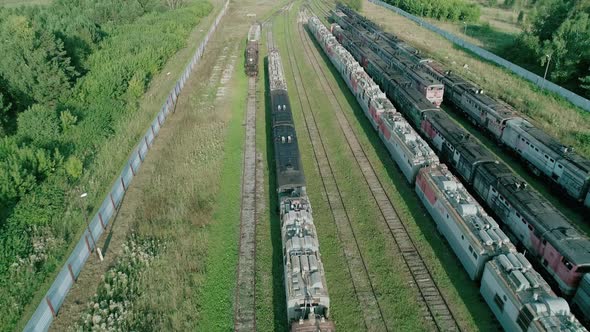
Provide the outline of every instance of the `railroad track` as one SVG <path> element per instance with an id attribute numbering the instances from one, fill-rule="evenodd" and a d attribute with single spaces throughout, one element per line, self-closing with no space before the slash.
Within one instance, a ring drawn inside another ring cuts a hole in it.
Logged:
<path id="1" fill-rule="evenodd" d="M 337 227 L 338 241 L 342 244 L 347 263 L 348 272 L 352 281 L 355 294 L 361 306 L 363 322 L 366 330 L 371 331 L 389 331 L 364 258 L 360 250 L 356 235 L 351 223 L 348 213 L 342 199 L 341 193 L 334 175 L 332 165 L 329 159 L 320 133 L 311 112 L 311 105 L 307 91 L 302 82 L 300 69 L 292 51 L 293 47 L 291 43 L 289 29 L 289 15 L 285 10 L 285 31 L 287 38 L 287 53 L 291 71 L 295 79 L 298 101 L 303 112 L 306 129 L 310 137 L 316 165 L 320 173 L 323 186 L 332 216 Z"/>
<path id="2" fill-rule="evenodd" d="M 241 217 L 239 247 L 239 254 L 236 283 L 234 315 L 234 331 L 256 331 L 255 283 L 256 259 L 256 225 L 257 215 L 256 211 L 258 194 L 257 189 L 256 128 L 256 77 L 249 77 L 248 84 L 248 96 L 246 116 L 246 126 L 242 181 Z"/>
<path id="3" fill-rule="evenodd" d="M 382 184 L 347 118 L 342 110 L 343 106 L 336 97 L 335 88 L 326 77 L 325 71 L 319 63 L 319 54 L 313 50 L 315 46 L 301 24 L 298 24 L 298 32 L 305 53 L 319 77 L 319 81 L 335 112 L 336 117 L 347 143 L 355 158 L 383 218 L 386 222 L 388 229 L 396 244 L 418 290 L 420 302 L 427 308 L 424 312 L 426 319 L 432 322 L 439 331 L 460 331 L 460 328 L 448 304 L 442 295 L 421 255 L 417 249 L 404 224 L 401 220 L 395 206 L 384 189 Z"/>

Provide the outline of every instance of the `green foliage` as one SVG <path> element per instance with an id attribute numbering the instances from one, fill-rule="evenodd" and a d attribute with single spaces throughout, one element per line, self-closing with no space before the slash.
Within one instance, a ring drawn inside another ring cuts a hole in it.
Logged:
<path id="1" fill-rule="evenodd" d="M 60 162 L 61 158 L 57 152 L 52 156 L 44 149 L 32 147 L 19 147 L 13 139 L 0 140 L 0 206 L 4 207 L 9 206 L 29 192 L 41 181 L 49 176 L 53 172 Z"/>
<path id="2" fill-rule="evenodd" d="M 460 0 L 386 0 L 385 2 L 389 3 L 413 14 L 421 16 L 434 18 L 439 20 L 458 21 L 476 22 L 479 18 L 480 14 L 480 9 L 478 5 L 473 4 Z"/>
<path id="3" fill-rule="evenodd" d="M 74 69 L 70 64 L 70 60 L 66 55 L 62 41 L 56 38 L 50 33 L 43 29 L 33 26 L 30 19 L 24 16 L 10 15 L 0 21 L 0 55 L 0 74 L 8 83 L 7 92 L 15 102 L 13 106 L 18 111 L 22 111 L 34 103 L 55 103 L 57 99 L 70 89 L 71 83 L 76 76 Z"/>
<path id="4" fill-rule="evenodd" d="M 75 125 L 77 121 L 77 117 L 76 116 L 71 114 L 70 110 L 66 110 L 61 112 L 60 111 L 60 116 L 61 128 L 63 132 L 67 132 L 70 129 Z"/>
<path id="5" fill-rule="evenodd" d="M 3 330 L 12 330 L 27 304 L 48 275 L 58 268 L 72 240 L 77 240 L 81 219 L 76 216 L 78 209 L 67 198 L 77 185 L 84 185 L 86 170 L 107 173 L 102 165 L 93 165 L 93 158 L 103 148 L 129 113 L 137 111 L 138 103 L 150 81 L 174 53 L 184 46 L 189 32 L 199 19 L 211 11 L 212 5 L 204 1 L 196 1 L 178 10 L 168 10 L 157 0 L 120 1 L 116 0 L 56 0 L 46 7 L 0 8 L 0 142 L 0 325 Z M 99 196 L 108 189 L 109 182 L 95 186 L 101 193 L 91 193 Z M 35 241 L 45 242 L 52 238 L 51 245 L 36 245 Z M 36 250 L 41 247 L 45 248 L 42 254 Z M 102 178 L 112 176 L 100 173 Z"/>
<path id="6" fill-rule="evenodd" d="M 530 25 L 526 31 L 519 38 L 507 57 L 543 76 L 547 62 L 549 62 L 548 79 L 575 91 L 590 96 L 590 91 L 585 87 L 587 70 L 590 65 L 590 6 L 572 0 L 541 0 L 527 20 Z M 523 23 L 525 17 L 522 11 L 518 18 L 519 22 Z"/>
<path id="7" fill-rule="evenodd" d="M 19 114 L 17 121 L 17 137 L 23 141 L 30 142 L 34 145 L 40 147 L 46 147 L 50 148 L 54 147 L 59 138 L 60 132 L 60 121 L 55 110 L 51 107 L 39 104 L 35 104 L 25 111 Z"/>
<path id="8" fill-rule="evenodd" d="M 66 162 L 65 161 L 64 168 L 66 173 L 70 180 L 75 181 L 79 179 L 82 174 L 83 170 L 83 165 L 81 161 L 75 156 L 70 156 Z"/>

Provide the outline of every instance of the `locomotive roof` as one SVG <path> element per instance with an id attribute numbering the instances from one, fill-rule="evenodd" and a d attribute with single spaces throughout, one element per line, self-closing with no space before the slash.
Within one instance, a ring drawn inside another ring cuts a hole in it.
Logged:
<path id="1" fill-rule="evenodd" d="M 538 331 L 580 331 L 585 330 L 582 326 L 573 316 L 570 311 L 569 306 L 564 299 L 556 296 L 547 283 L 532 267 L 530 263 L 522 254 L 518 253 L 514 254 L 510 253 L 505 255 L 499 255 L 486 264 L 486 269 L 499 281 L 499 284 L 503 291 L 510 295 L 510 301 L 516 306 L 518 310 L 527 312 L 530 316 L 532 326 L 528 326 L 528 330 L 532 330 L 531 327 Z"/>
<path id="2" fill-rule="evenodd" d="M 533 228 L 537 236 L 544 238 L 564 256 L 567 260 L 576 265 L 584 264 L 589 266 L 590 262 L 590 240 L 572 226 L 568 219 L 537 192 L 529 187 L 523 179 L 517 176 L 504 164 L 489 163 L 480 167 L 497 180 L 494 186 L 516 209 L 519 213 Z"/>
<path id="3" fill-rule="evenodd" d="M 512 120 L 509 125 L 519 128 L 530 135 L 534 138 L 539 141 L 553 152 L 563 158 L 568 160 L 587 173 L 590 173 L 590 160 L 587 159 L 572 151 L 572 149 L 562 144 L 556 139 L 550 136 L 526 120 L 521 118 L 517 118 Z"/>
<path id="4" fill-rule="evenodd" d="M 268 62 L 270 90 L 287 90 L 287 86 L 281 60 L 280 55 L 278 50 L 273 48 L 269 51 L 268 56 Z"/>
<path id="5" fill-rule="evenodd" d="M 311 212 L 311 207 L 306 197 L 289 198 L 282 201 L 282 226 L 283 244 L 288 261 L 284 262 L 288 273 L 284 276 L 289 290 L 288 297 L 291 299 L 309 300 L 309 295 L 313 298 L 324 297 L 328 297 L 328 292 L 325 281 L 323 265 L 320 258 L 319 250 L 319 246 L 316 229 L 313 223 L 313 218 Z"/>
<path id="6" fill-rule="evenodd" d="M 290 105 L 287 93 L 284 89 L 271 92 L 272 109 L 271 114 L 273 126 L 273 135 L 277 168 L 277 182 L 279 192 L 290 189 L 305 187 L 305 179 L 301 163 L 297 137 L 292 118 Z M 286 105 L 279 110 L 279 106 Z M 291 141 L 289 143 L 289 137 L 291 137 Z"/>
<path id="7" fill-rule="evenodd" d="M 402 115 L 391 110 L 383 113 L 381 118 L 388 127 L 392 128 L 392 134 L 400 138 L 404 143 L 403 147 L 411 157 L 411 160 L 414 164 L 423 162 L 427 160 L 433 161 L 438 159 L 434 151 L 430 147 L 416 132 Z"/>
<path id="8" fill-rule="evenodd" d="M 446 200 L 452 207 L 459 217 L 459 227 L 463 228 L 462 233 L 469 237 L 472 244 L 479 246 L 478 253 L 482 251 L 490 253 L 501 253 L 516 252 L 515 248 L 496 222 L 491 218 L 467 191 L 459 180 L 454 176 L 450 172 L 445 165 L 437 165 L 427 169 L 424 173 L 434 184 L 439 191 L 443 193 Z"/>
<path id="9" fill-rule="evenodd" d="M 497 160 L 480 142 L 454 121 L 450 117 L 445 111 L 435 111 L 433 112 L 428 112 L 427 116 L 438 131 L 453 148 L 460 151 L 463 156 L 472 162 L 479 161 L 487 161 L 492 162 Z"/>

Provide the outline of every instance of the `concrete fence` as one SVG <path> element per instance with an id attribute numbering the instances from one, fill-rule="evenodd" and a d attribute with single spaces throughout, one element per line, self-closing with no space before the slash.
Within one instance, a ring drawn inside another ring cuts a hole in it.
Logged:
<path id="1" fill-rule="evenodd" d="M 453 43 L 467 49 L 472 52 L 485 59 L 510 70 L 515 74 L 533 83 L 542 89 L 546 89 L 557 94 L 586 111 L 590 112 L 590 100 L 578 95 L 577 94 L 551 82 L 523 68 L 500 57 L 490 52 L 470 43 L 421 19 L 413 15 L 406 12 L 399 8 L 378 0 L 368 0 L 371 2 L 380 6 L 384 7 L 397 13 L 434 32 L 442 36 Z"/>
<path id="2" fill-rule="evenodd" d="M 136 148 L 132 151 L 128 161 L 117 178 L 96 214 L 92 219 L 89 225 L 71 254 L 25 327 L 24 331 L 47 331 L 56 316 L 64 300 L 83 268 L 86 261 L 95 249 L 95 239 L 99 239 L 115 215 L 117 210 L 121 203 L 126 192 L 144 161 L 154 141 L 167 118 L 174 110 L 177 99 L 193 69 L 199 62 L 209 41 L 227 10 L 230 1 L 226 1 L 221 11 L 216 18 L 204 39 L 200 44 L 191 60 L 169 95 L 145 134 L 139 142 Z"/>

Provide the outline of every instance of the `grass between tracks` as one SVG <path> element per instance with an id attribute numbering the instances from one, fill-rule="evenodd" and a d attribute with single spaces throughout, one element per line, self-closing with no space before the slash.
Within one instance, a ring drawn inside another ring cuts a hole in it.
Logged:
<path id="1" fill-rule="evenodd" d="M 382 180 L 386 191 L 396 206 L 400 215 L 431 271 L 435 280 L 458 320 L 465 330 L 494 330 L 498 328 L 491 313 L 479 295 L 478 285 L 469 279 L 449 247 L 441 236 L 437 233 L 435 225 L 415 194 L 413 187 L 406 182 L 384 146 L 368 121 L 344 82 L 319 47 L 315 48 L 321 54 L 325 64 L 329 69 L 328 80 L 338 85 L 343 93 L 337 93 L 336 97 L 340 100 L 341 104 L 351 106 L 344 109 L 345 113 L 356 133 L 378 175 Z"/>

